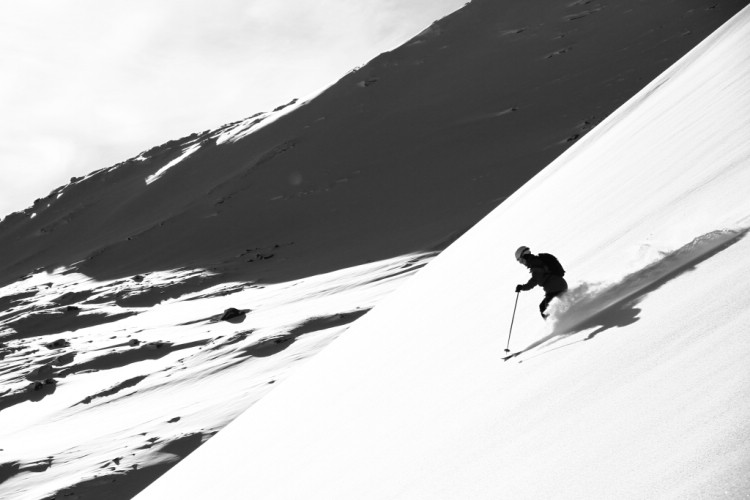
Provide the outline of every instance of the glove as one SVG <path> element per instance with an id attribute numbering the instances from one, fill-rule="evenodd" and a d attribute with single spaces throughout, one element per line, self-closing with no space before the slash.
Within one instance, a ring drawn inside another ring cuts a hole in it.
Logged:
<path id="1" fill-rule="evenodd" d="M 523 285 L 520 284 L 516 286 L 515 291 L 517 293 L 523 290 Z"/>

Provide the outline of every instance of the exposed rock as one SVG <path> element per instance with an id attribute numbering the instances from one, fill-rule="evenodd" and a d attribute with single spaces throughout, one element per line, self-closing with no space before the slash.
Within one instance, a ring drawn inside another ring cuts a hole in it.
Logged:
<path id="1" fill-rule="evenodd" d="M 26 380 L 35 381 L 49 379 L 53 376 L 54 372 L 54 366 L 50 363 L 38 367 L 34 369 L 25 376 Z"/>
<path id="2" fill-rule="evenodd" d="M 245 316 L 247 311 L 239 310 L 235 308 L 229 308 L 225 310 L 220 319 L 222 321 L 227 321 L 231 319 L 243 317 Z"/>
<path id="3" fill-rule="evenodd" d="M 49 349 L 58 349 L 66 347 L 69 347 L 69 342 L 65 339 L 61 338 L 51 342 L 44 345 Z"/>

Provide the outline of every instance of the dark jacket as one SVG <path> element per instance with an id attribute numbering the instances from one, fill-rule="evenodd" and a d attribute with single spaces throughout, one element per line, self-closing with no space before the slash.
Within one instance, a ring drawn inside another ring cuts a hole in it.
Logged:
<path id="1" fill-rule="evenodd" d="M 521 286 L 521 290 L 530 290 L 538 285 L 542 287 L 547 294 L 565 291 L 568 286 L 563 277 L 551 274 L 542 260 L 538 256 L 531 254 L 527 254 L 524 259 L 525 265 L 530 269 L 531 277 L 527 283 Z"/>

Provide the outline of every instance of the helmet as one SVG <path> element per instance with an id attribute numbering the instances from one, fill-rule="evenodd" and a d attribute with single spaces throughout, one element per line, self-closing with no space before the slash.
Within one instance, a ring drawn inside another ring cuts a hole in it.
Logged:
<path id="1" fill-rule="evenodd" d="M 529 248 L 525 246 L 521 246 L 516 250 L 515 255 L 516 260 L 520 262 L 522 261 L 522 257 L 526 255 L 531 253 Z"/>

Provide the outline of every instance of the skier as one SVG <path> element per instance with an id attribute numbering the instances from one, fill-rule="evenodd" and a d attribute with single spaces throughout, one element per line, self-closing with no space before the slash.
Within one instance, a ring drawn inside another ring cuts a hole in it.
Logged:
<path id="1" fill-rule="evenodd" d="M 545 296 L 539 306 L 542 317 L 545 319 L 550 315 L 545 312 L 551 300 L 567 290 L 568 285 L 564 278 L 565 271 L 555 257 L 550 254 L 541 253 L 537 255 L 532 254 L 527 246 L 520 246 L 515 254 L 516 260 L 527 267 L 531 273 L 531 277 L 527 283 L 517 285 L 515 289 L 516 292 L 532 290 L 537 284 L 545 290 Z"/>

